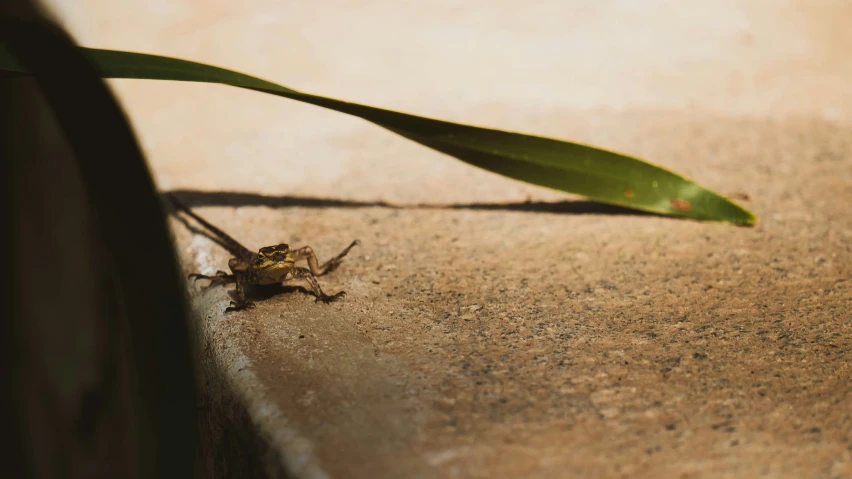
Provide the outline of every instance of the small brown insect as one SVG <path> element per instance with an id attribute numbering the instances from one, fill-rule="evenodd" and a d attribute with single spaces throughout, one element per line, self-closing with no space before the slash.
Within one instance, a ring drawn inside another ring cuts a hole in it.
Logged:
<path id="1" fill-rule="evenodd" d="M 346 294 L 342 291 L 330 296 L 324 293 L 315 277 L 323 275 L 335 269 L 350 250 L 361 242 L 355 240 L 342 252 L 320 266 L 316 256 L 311 247 L 307 246 L 292 251 L 287 243 L 264 247 L 255 253 L 248 249 L 228 235 L 196 214 L 172 195 L 168 195 L 171 202 L 177 209 L 182 211 L 208 229 L 234 257 L 230 259 L 228 264 L 232 275 L 219 270 L 214 277 L 195 273 L 188 276 L 196 280 L 201 279 L 211 280 L 211 284 L 225 284 L 233 282 L 236 286 L 237 301 L 232 301 L 226 312 L 254 307 L 254 303 L 246 300 L 245 286 L 250 285 L 267 285 L 279 283 L 294 279 L 303 279 L 307 281 L 318 301 L 327 303 L 338 300 Z M 309 268 L 296 267 L 295 263 L 303 259 L 307 261 Z"/>
<path id="2" fill-rule="evenodd" d="M 729 199 L 735 199 L 745 201 L 750 201 L 751 199 L 750 195 L 748 193 L 742 192 L 735 192 L 728 195 Z"/>

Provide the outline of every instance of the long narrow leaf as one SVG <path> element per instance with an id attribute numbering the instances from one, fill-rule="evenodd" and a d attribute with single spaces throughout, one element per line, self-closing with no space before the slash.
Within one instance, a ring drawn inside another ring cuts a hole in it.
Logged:
<path id="1" fill-rule="evenodd" d="M 105 78 L 149 79 L 217 83 L 255 90 L 316 105 L 362 118 L 411 140 L 475 166 L 515 179 L 584 196 L 597 201 L 660 214 L 739 224 L 755 224 L 756 216 L 724 197 L 668 170 L 629 156 L 581 144 L 541 137 L 464 125 L 387 110 L 300 92 L 257 78 L 217 67 L 173 58 L 137 53 L 85 48 L 80 48 Z M 0 77 L 27 73 L 0 43 Z"/>

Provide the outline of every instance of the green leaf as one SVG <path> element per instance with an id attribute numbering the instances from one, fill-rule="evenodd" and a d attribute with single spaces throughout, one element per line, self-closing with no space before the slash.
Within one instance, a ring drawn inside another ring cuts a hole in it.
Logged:
<path id="1" fill-rule="evenodd" d="M 522 181 L 584 196 L 597 201 L 655 213 L 709 221 L 716 221 L 750 225 L 757 221 L 753 214 L 719 194 L 675 173 L 633 157 L 585 145 L 547 138 L 452 123 L 299 92 L 255 77 L 208 65 L 161 56 L 80 47 L 82 51 L 100 71 L 104 78 L 149 79 L 217 83 L 250 89 L 304 102 L 360 117 L 411 140 L 480 168 Z M 27 73 L 4 46 L 0 43 L 0 76 Z"/>

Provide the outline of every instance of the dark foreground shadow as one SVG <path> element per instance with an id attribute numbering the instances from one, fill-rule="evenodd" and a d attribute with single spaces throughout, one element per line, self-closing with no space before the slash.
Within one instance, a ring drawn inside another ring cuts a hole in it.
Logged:
<path id="1" fill-rule="evenodd" d="M 537 201 L 498 203 L 471 203 L 443 204 L 433 203 L 397 204 L 381 201 L 361 201 L 289 196 L 272 196 L 253 193 L 188 190 L 173 190 L 169 191 L 190 207 L 209 206 L 255 206 L 278 207 L 339 208 L 368 208 L 372 207 L 398 209 L 480 210 L 567 214 L 580 215 L 587 214 L 637 216 L 662 216 L 656 214 L 585 200 L 570 200 L 551 202 Z"/>

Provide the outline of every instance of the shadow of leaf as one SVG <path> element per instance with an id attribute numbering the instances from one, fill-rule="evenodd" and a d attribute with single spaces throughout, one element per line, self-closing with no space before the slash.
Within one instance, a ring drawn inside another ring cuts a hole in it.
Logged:
<path id="1" fill-rule="evenodd" d="M 176 195 L 189 206 L 263 206 L 276 208 L 284 207 L 333 208 L 366 208 L 419 209 L 472 210 L 507 211 L 582 215 L 587 214 L 637 216 L 664 216 L 607 204 L 584 200 L 568 200 L 552 202 L 536 201 L 497 203 L 452 203 L 448 204 L 432 203 L 396 204 L 383 201 L 363 201 L 291 196 L 287 195 L 281 196 L 264 195 L 255 193 L 188 190 L 174 190 L 168 193 Z"/>

